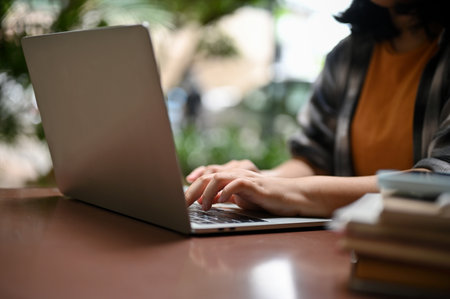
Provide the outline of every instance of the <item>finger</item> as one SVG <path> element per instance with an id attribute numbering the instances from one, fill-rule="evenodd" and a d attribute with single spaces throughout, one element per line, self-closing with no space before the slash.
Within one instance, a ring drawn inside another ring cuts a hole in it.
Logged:
<path id="1" fill-rule="evenodd" d="M 259 169 L 252 161 L 248 160 L 243 160 L 243 164 L 246 166 L 244 168 L 249 170 L 252 171 L 259 173 L 260 171 Z"/>
<path id="2" fill-rule="evenodd" d="M 193 182 L 192 185 L 186 190 L 185 195 L 185 199 L 188 206 L 192 204 L 197 200 L 201 199 L 202 193 L 203 195 L 204 190 L 208 183 L 209 182 L 208 177 L 203 176 Z"/>
<path id="3" fill-rule="evenodd" d="M 220 195 L 221 191 L 215 196 L 214 200 L 213 198 L 213 203 L 218 203 L 218 199 Z"/>
<path id="4" fill-rule="evenodd" d="M 258 210 L 262 208 L 258 203 L 259 186 L 251 180 L 246 178 L 240 178 L 231 182 L 224 187 L 218 200 L 218 202 L 224 202 L 233 200 L 236 204 L 245 209 Z"/>
<path id="5" fill-rule="evenodd" d="M 230 201 L 233 195 L 244 190 L 250 189 L 249 188 L 249 181 L 246 179 L 242 178 L 238 178 L 223 187 L 221 194 L 218 200 L 219 203 Z"/>
<path id="6" fill-rule="evenodd" d="M 213 174 L 219 172 L 224 169 L 224 167 L 219 165 L 210 165 L 206 167 L 203 173 L 203 175 Z"/>
<path id="7" fill-rule="evenodd" d="M 215 173 L 220 171 L 223 167 L 224 166 L 216 165 L 215 164 L 213 165 L 203 166 L 199 167 L 186 177 L 186 180 L 190 183 L 194 182 L 197 179 L 202 176 Z"/>
<path id="8" fill-rule="evenodd" d="M 253 162 L 247 159 L 243 160 L 233 160 L 224 165 L 225 166 L 228 168 L 244 169 L 256 172 L 259 172 L 259 169 L 255 166 Z"/>
<path id="9" fill-rule="evenodd" d="M 190 183 L 194 182 L 195 180 L 201 176 L 206 168 L 205 166 L 200 166 L 193 170 L 186 178 L 186 180 Z"/>
<path id="10" fill-rule="evenodd" d="M 220 191 L 216 197 L 215 199 L 215 203 L 235 203 L 235 195 L 233 195 L 227 200 L 223 202 L 221 202 L 219 201 L 222 191 Z"/>
<path id="11" fill-rule="evenodd" d="M 229 168 L 235 168 L 239 162 L 236 160 L 232 160 L 230 161 L 226 162 L 228 163 L 223 164 L 224 167 Z"/>
<path id="12" fill-rule="evenodd" d="M 239 196 L 235 195 L 232 197 L 236 205 L 237 205 L 241 208 L 246 210 L 259 211 L 264 210 L 262 207 L 254 203 Z"/>
<path id="13" fill-rule="evenodd" d="M 202 195 L 203 199 L 202 204 L 203 209 L 205 210 L 209 210 L 214 202 L 217 201 L 220 196 L 222 188 L 225 186 L 234 178 L 228 174 L 213 174 L 215 175 L 211 175 L 211 178 L 204 191 Z"/>
<path id="14" fill-rule="evenodd" d="M 216 203 L 218 203 L 218 199 L 220 195 L 220 191 L 219 193 L 213 200 L 213 204 Z M 201 205 L 202 205 L 203 199 L 203 197 L 201 197 L 196 201 Z"/>

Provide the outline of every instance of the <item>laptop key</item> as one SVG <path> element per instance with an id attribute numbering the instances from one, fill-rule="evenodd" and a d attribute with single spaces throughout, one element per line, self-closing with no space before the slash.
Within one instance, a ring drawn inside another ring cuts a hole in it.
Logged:
<path id="1" fill-rule="evenodd" d="M 203 211 L 200 206 L 195 205 L 195 206 L 190 207 L 190 218 L 192 222 L 202 224 L 213 224 L 236 223 L 245 223 L 266 222 L 265 220 L 254 217 L 249 216 L 231 212 L 232 211 L 226 211 L 213 208 L 208 211 Z"/>

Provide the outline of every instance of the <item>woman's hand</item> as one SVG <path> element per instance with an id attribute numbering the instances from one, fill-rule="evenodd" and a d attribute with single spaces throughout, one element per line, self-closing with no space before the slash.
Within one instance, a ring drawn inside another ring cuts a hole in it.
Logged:
<path id="1" fill-rule="evenodd" d="M 201 166 L 193 170 L 186 178 L 187 182 L 192 183 L 201 176 L 214 173 L 235 169 L 243 169 L 248 170 L 259 173 L 261 171 L 255 165 L 254 163 L 249 160 L 234 160 L 222 165 L 215 165 Z"/>
<path id="2" fill-rule="evenodd" d="M 196 201 L 200 201 L 204 210 L 210 209 L 213 203 L 232 201 L 244 209 L 263 210 L 276 215 L 285 216 L 311 216 L 330 217 L 334 210 L 352 202 L 369 192 L 378 192 L 376 176 L 356 177 L 313 176 L 297 178 L 284 178 L 268 176 L 257 172 L 243 169 L 232 169 L 204 175 L 196 179 L 185 193 L 187 204 L 190 205 Z"/>
<path id="3" fill-rule="evenodd" d="M 281 178 L 265 176 L 257 172 L 243 169 L 232 169 L 204 175 L 196 179 L 193 184 L 189 187 L 185 194 L 188 206 L 200 199 L 204 211 L 210 209 L 213 203 L 217 202 L 221 203 L 229 201 L 232 201 L 244 209 L 257 210 L 264 210 L 275 215 L 286 216 L 296 216 L 300 215 L 317 216 L 328 216 L 329 212 L 320 200 L 315 200 L 309 192 L 315 177 L 303 178 Z"/>

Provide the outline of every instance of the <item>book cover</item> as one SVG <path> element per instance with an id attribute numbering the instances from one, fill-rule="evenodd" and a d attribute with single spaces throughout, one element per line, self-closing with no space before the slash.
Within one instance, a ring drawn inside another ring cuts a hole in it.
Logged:
<path id="1" fill-rule="evenodd" d="M 432 298 L 450 298 L 450 269 L 443 269 L 436 267 L 419 265 L 414 263 L 407 263 L 371 257 L 356 253 L 353 257 L 352 262 L 352 269 L 349 284 L 350 288 L 361 291 L 380 293 L 380 294 L 399 295 L 411 297 Z"/>

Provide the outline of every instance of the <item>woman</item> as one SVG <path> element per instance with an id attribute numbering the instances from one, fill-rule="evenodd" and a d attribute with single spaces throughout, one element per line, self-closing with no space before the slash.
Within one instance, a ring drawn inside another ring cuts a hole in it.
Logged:
<path id="1" fill-rule="evenodd" d="M 378 191 L 375 174 L 378 169 L 419 170 L 423 171 L 450 172 L 450 97 L 449 78 L 450 65 L 449 24 L 450 17 L 447 1 L 411 0 L 354 0 L 349 8 L 336 19 L 351 24 L 352 34 L 335 47 L 327 57 L 325 67 L 316 83 L 311 100 L 301 112 L 298 117 L 302 131 L 290 140 L 292 159 L 272 170 L 260 171 L 251 161 L 233 161 L 224 165 L 213 165 L 197 168 L 187 178 L 191 185 L 185 194 L 188 205 L 200 199 L 205 210 L 209 209 L 214 202 L 224 202 L 232 200 L 242 207 L 248 209 L 262 209 L 277 215 L 291 216 L 295 215 L 330 216 L 335 209 L 352 202 L 366 193 Z"/>

